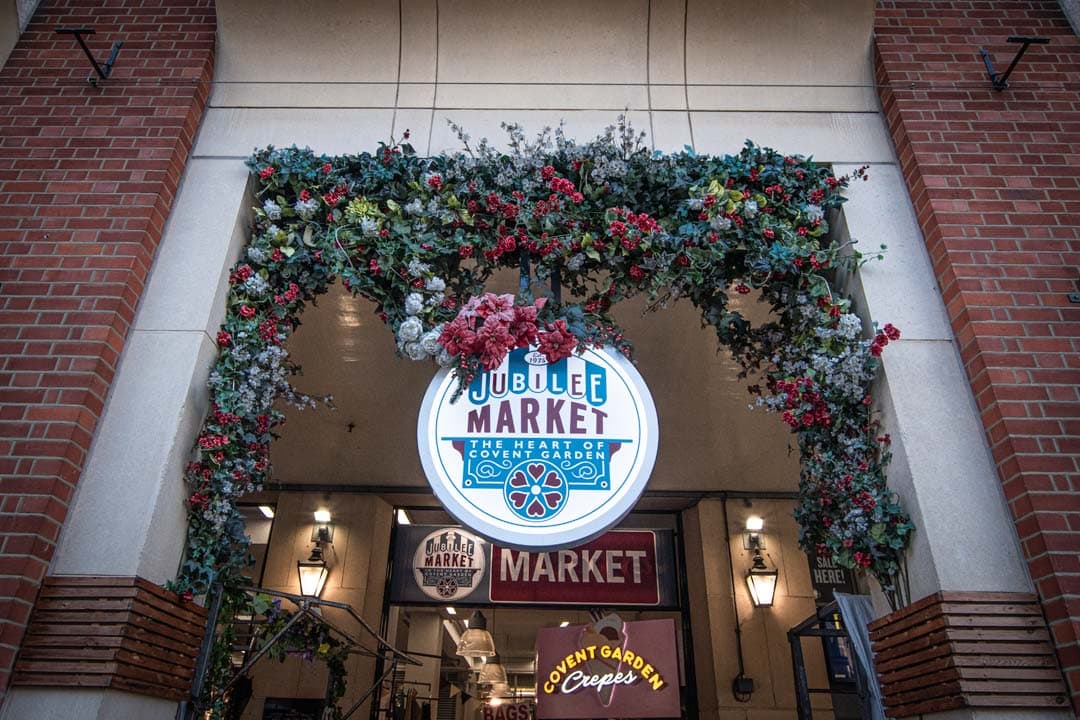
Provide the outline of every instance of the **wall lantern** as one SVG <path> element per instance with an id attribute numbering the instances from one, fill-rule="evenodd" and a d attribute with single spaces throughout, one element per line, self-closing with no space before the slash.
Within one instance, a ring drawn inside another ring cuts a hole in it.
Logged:
<path id="1" fill-rule="evenodd" d="M 456 650 L 458 656 L 478 658 L 487 657 L 495 655 L 495 650 L 493 637 L 487 629 L 487 621 L 481 610 L 476 610 L 469 619 L 466 631 L 462 634 Z"/>
<path id="2" fill-rule="evenodd" d="M 508 684 L 507 674 L 504 667 L 501 663 L 497 654 L 483 664 L 479 673 L 478 684 L 504 685 Z"/>
<path id="3" fill-rule="evenodd" d="M 331 513 L 327 510 L 321 509 L 314 512 L 316 524 L 312 531 L 311 540 L 315 545 L 309 558 L 297 562 L 301 596 L 316 598 L 320 596 L 322 592 L 329 574 L 329 567 L 323 553 L 323 545 L 333 543 L 333 528 L 331 524 Z"/>
<path id="4" fill-rule="evenodd" d="M 329 567 L 324 557 L 321 545 L 317 543 L 310 556 L 307 560 L 301 560 L 297 562 L 301 596 L 314 598 L 319 597 L 323 589 L 329 573 Z"/>
<path id="5" fill-rule="evenodd" d="M 747 574 L 747 581 L 754 606 L 758 608 L 771 607 L 773 603 L 778 576 L 778 569 L 768 569 L 759 551 L 756 547 L 752 566 Z"/>

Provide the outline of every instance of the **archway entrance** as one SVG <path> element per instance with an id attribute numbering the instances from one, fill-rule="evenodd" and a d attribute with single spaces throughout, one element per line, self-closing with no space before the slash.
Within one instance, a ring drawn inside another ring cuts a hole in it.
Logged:
<path id="1" fill-rule="evenodd" d="M 252 244 L 233 272 L 230 314 L 217 340 L 224 352 L 211 379 L 215 405 L 199 442 L 203 458 L 192 466 L 192 551 L 178 586 L 198 587 L 228 574 L 246 544 L 229 515 L 229 501 L 267 474 L 269 439 L 284 416 L 266 404 L 280 395 L 304 405 L 312 402 L 292 389 L 283 341 L 291 335 L 305 302 L 322 292 L 336 273 L 350 291 L 376 300 L 380 318 L 397 334 L 397 351 L 414 359 L 437 358 L 465 385 L 497 364 L 512 347 L 534 344 L 551 364 L 591 344 L 610 344 L 629 355 L 629 325 L 620 327 L 613 305 L 640 293 L 655 307 L 686 296 L 732 351 L 736 368 L 756 374 L 759 405 L 779 412 L 796 433 L 803 464 L 802 501 L 795 510 L 803 526 L 802 545 L 877 572 L 887 590 L 896 591 L 897 560 L 910 526 L 883 484 L 888 440 L 875 436 L 868 391 L 879 352 L 896 333 L 888 326 L 871 341 L 859 338 L 859 322 L 828 281 L 828 268 L 853 261 L 827 240 L 823 208 L 840 203 L 838 191 L 846 182 L 807 161 L 749 147 L 740 156 L 711 160 L 685 155 L 666 160 L 651 158 L 624 130 L 581 148 L 558 137 L 554 156 L 548 146 L 522 146 L 502 171 L 515 189 L 500 193 L 499 155 L 417 160 L 404 148 L 384 148 L 375 156 L 330 160 L 299 151 L 266 151 L 251 160 L 265 198 Z M 328 494 L 363 472 L 363 485 L 393 491 L 416 486 L 411 447 L 394 439 L 413 434 L 388 431 L 393 421 L 412 424 L 400 398 L 423 388 L 420 383 L 359 406 L 375 411 L 369 429 L 350 418 L 328 433 L 315 433 L 299 450 L 275 456 L 277 490 L 308 489 Z M 762 473 L 760 438 L 730 431 L 722 444 L 711 441 L 734 416 L 705 400 L 692 410 L 674 399 L 668 417 L 679 444 L 666 469 L 649 479 L 654 492 L 691 499 Z M 745 380 L 712 377 L 687 349 L 687 334 L 675 325 L 655 325 L 657 355 L 668 360 L 659 376 L 674 398 L 693 375 L 699 400 L 711 383 L 728 399 Z M 497 270 L 508 265 L 521 267 L 520 303 L 484 293 Z M 740 298 L 759 293 L 775 315 L 755 327 Z M 374 372 L 359 393 L 394 391 L 391 374 Z M 494 341 L 482 339 L 505 310 L 508 323 Z M 384 535 L 367 533 L 369 582 L 376 544 Z M 620 163 L 621 174 L 600 183 L 599 168 Z M 341 325 L 365 327 L 356 312 L 340 312 Z M 791 492 L 793 472 L 776 476 L 783 492 Z M 718 460 L 694 466 L 702 446 Z M 731 463 L 733 446 L 753 462 Z M 359 363 L 379 356 L 364 349 Z M 371 503 L 369 521 L 383 513 Z M 717 529 L 698 525 L 701 538 Z M 326 377 L 348 376 L 330 368 Z"/>

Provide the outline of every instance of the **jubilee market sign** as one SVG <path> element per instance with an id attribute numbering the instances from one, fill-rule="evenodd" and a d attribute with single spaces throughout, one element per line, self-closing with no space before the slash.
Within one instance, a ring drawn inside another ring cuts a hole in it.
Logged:
<path id="1" fill-rule="evenodd" d="M 456 399 L 457 379 L 449 369 L 440 371 L 432 381 L 422 403 L 417 432 L 419 451 L 425 473 L 436 497 L 460 523 L 495 542 L 514 548 L 557 548 L 578 545 L 601 534 L 624 517 L 640 498 L 655 462 L 659 429 L 653 400 L 641 376 L 625 357 L 605 349 L 589 349 L 551 364 L 541 352 L 519 349 L 510 352 L 496 370 L 478 374 Z"/>

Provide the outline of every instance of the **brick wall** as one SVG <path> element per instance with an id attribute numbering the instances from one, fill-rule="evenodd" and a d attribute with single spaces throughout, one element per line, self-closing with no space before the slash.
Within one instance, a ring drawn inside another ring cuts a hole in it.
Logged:
<path id="1" fill-rule="evenodd" d="M 213 0 L 44 0 L 0 73 L 0 464 L 0 693 L 6 688 L 11 666 L 75 487 L 210 89 L 216 21 Z M 125 43 L 110 78 L 97 90 L 86 84 L 90 66 L 73 37 L 55 35 L 56 27 L 94 26 L 98 33 L 87 40 L 100 63 L 117 39 Z"/>
<path id="2" fill-rule="evenodd" d="M 1080 292 L 1080 44 L 1054 0 L 1021 2 L 1013 0 L 880 0 L 876 16 L 876 71 L 882 103 L 1015 523 L 1078 710 L 1080 706 L 1080 305 L 1069 302 L 1068 293 Z M 1003 93 L 992 90 L 978 51 L 985 45 L 1000 72 L 1008 66 L 1018 46 L 1004 42 L 1012 34 L 1049 36 L 1051 45 L 1030 47 Z"/>

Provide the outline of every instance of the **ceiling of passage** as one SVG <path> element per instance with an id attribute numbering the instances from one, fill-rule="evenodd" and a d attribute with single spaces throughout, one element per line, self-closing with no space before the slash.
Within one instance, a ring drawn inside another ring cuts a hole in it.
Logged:
<path id="1" fill-rule="evenodd" d="M 293 357 L 303 367 L 303 376 L 296 379 L 297 386 L 312 394 L 333 394 L 335 409 L 287 410 L 288 419 L 271 451 L 276 483 L 397 488 L 426 488 L 416 444 L 417 415 L 424 393 L 437 368 L 429 362 L 415 362 L 396 356 L 393 338 L 366 300 L 354 298 L 337 285 L 302 317 L 303 324 L 288 345 Z M 643 299 L 620 304 L 616 316 L 635 344 L 638 368 L 654 396 L 660 427 L 659 451 L 648 491 L 793 491 L 797 485 L 799 468 L 790 433 L 778 417 L 747 407 L 753 401 L 729 356 L 720 351 L 712 328 L 702 328 L 697 312 L 686 302 L 642 316 Z"/>

